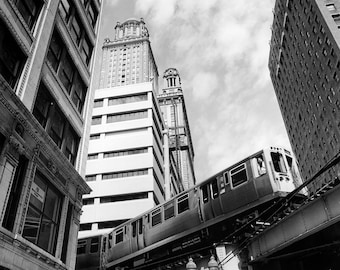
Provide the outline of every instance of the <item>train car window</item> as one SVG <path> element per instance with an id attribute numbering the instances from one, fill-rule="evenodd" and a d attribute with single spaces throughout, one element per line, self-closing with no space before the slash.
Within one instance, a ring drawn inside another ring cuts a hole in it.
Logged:
<path id="1" fill-rule="evenodd" d="M 162 222 L 161 215 L 161 209 L 159 208 L 155 210 L 151 213 L 151 222 L 152 226 L 154 226 L 161 223 Z"/>
<path id="2" fill-rule="evenodd" d="M 86 240 L 80 240 L 78 241 L 77 250 L 77 254 L 85 254 L 86 252 Z"/>
<path id="3" fill-rule="evenodd" d="M 92 238 L 91 240 L 90 253 L 94 253 L 98 252 L 99 248 L 99 240 L 97 236 L 96 238 Z"/>
<path id="4" fill-rule="evenodd" d="M 189 209 L 189 195 L 188 193 L 178 198 L 177 206 L 178 210 L 178 214 L 179 214 Z"/>
<path id="5" fill-rule="evenodd" d="M 252 166 L 254 175 L 254 177 L 258 177 L 263 175 L 267 173 L 267 171 L 263 156 L 262 154 L 258 156 L 253 158 L 251 161 Z"/>
<path id="6" fill-rule="evenodd" d="M 133 221 L 135 222 L 132 222 L 131 227 L 132 225 L 132 237 L 135 237 L 137 233 L 137 221 Z"/>
<path id="7" fill-rule="evenodd" d="M 245 164 L 242 164 L 231 170 L 230 171 L 230 176 L 233 189 L 234 188 L 246 182 L 247 182 L 247 175 L 246 168 Z"/>
<path id="8" fill-rule="evenodd" d="M 117 230 L 115 234 L 115 244 L 117 244 L 121 242 L 123 242 L 124 228 L 121 228 Z"/>
<path id="9" fill-rule="evenodd" d="M 220 194 L 226 193 L 225 192 L 225 183 L 223 175 L 218 176 L 216 177 L 216 181 L 220 184 Z"/>
<path id="10" fill-rule="evenodd" d="M 103 236 L 103 242 L 101 246 L 102 246 L 102 249 L 101 249 L 104 254 L 106 252 L 107 238 L 106 236 Z"/>
<path id="11" fill-rule="evenodd" d="M 214 179 L 211 184 L 211 188 L 212 198 L 215 199 L 219 196 L 218 187 L 217 179 Z"/>
<path id="12" fill-rule="evenodd" d="M 139 220 L 138 233 L 141 234 L 143 233 L 143 218 L 140 218 Z"/>
<path id="13" fill-rule="evenodd" d="M 111 249 L 112 245 L 112 239 L 113 237 L 111 232 L 109 235 L 108 244 L 108 248 Z"/>
<path id="14" fill-rule="evenodd" d="M 271 152 L 271 156 L 274 168 L 275 171 L 278 172 L 286 173 L 287 171 L 286 166 L 285 166 L 282 154 L 280 153 Z"/>
<path id="15" fill-rule="evenodd" d="M 292 157 L 286 155 L 286 157 L 288 164 L 289 167 L 292 168 L 292 161 L 293 163 Z"/>
<path id="16" fill-rule="evenodd" d="M 207 203 L 209 200 L 208 185 L 205 185 L 201 187 L 202 193 L 202 198 L 204 203 Z"/>
<path id="17" fill-rule="evenodd" d="M 172 217 L 174 217 L 175 213 L 174 205 L 174 201 L 172 201 L 170 202 L 165 204 L 164 207 L 164 219 L 166 220 Z"/>

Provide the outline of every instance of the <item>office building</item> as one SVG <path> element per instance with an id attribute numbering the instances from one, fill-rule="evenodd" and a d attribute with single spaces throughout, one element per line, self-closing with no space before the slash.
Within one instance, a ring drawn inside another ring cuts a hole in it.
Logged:
<path id="1" fill-rule="evenodd" d="M 307 0 L 303 1 L 277 0 L 275 4 L 270 47 L 269 66 L 271 77 L 291 144 L 297 158 L 304 179 L 308 180 L 339 152 L 340 128 L 340 47 L 340 0 Z M 339 172 L 339 164 L 322 176 L 322 181 L 333 181 Z M 321 181 L 314 185 L 316 189 L 321 185 Z"/>
<path id="2" fill-rule="evenodd" d="M 0 1 L 0 269 L 74 269 L 75 265 L 77 237 L 81 208 L 82 195 L 91 191 L 80 173 L 85 164 L 81 162 L 80 149 L 84 143 L 84 122 L 90 97 L 88 89 L 90 83 L 92 64 L 92 53 L 96 40 L 97 22 L 100 12 L 100 0 L 83 1 L 63 0 L 59 1 L 53 0 L 9 1 Z"/>
<path id="3" fill-rule="evenodd" d="M 95 92 L 91 125 L 86 172 L 86 180 L 93 191 L 89 195 L 85 195 L 83 199 L 84 204 L 81 219 L 79 238 L 81 238 L 108 231 L 119 224 L 144 212 L 165 200 L 165 178 L 163 139 L 164 124 L 161 115 L 157 99 L 157 86 L 158 74 L 151 48 L 147 29 L 143 20 L 130 19 L 121 24 L 117 23 L 113 40 L 105 39 L 103 46 L 99 86 Z"/>
<path id="4" fill-rule="evenodd" d="M 163 79 L 164 85 L 158 96 L 158 99 L 162 113 L 169 135 L 169 149 L 171 157 L 174 161 L 174 166 L 178 168 L 179 176 L 178 182 L 174 178 L 170 183 L 170 197 L 176 194 L 176 186 L 183 187 L 184 189 L 188 189 L 196 184 L 194 169 L 194 151 L 190 132 L 189 123 L 186 110 L 183 92 L 182 90 L 180 77 L 176 68 L 168 68 L 163 75 Z"/>

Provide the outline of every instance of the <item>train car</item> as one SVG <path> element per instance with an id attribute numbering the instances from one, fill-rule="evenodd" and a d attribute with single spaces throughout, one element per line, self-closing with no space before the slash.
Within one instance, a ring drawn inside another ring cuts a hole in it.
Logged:
<path id="1" fill-rule="evenodd" d="M 107 251 L 107 269 L 122 269 L 134 267 L 147 261 L 153 261 L 150 251 L 154 249 L 160 250 L 161 246 L 183 239 L 203 229 L 245 212 L 249 209 L 263 205 L 276 199 L 287 195 L 302 183 L 294 157 L 289 151 L 278 147 L 272 147 L 260 151 L 220 172 L 190 189 L 183 192 L 168 201 L 133 219 L 119 226 L 109 233 L 109 239 L 110 247 Z M 186 242 L 196 241 L 194 237 Z M 177 249 L 172 246 L 172 250 Z"/>
<path id="2" fill-rule="evenodd" d="M 97 234 L 99 235 L 94 235 L 78 239 L 77 250 L 76 264 L 75 269 L 78 270 L 96 270 L 105 269 L 106 261 L 107 250 L 109 247 L 108 234 Z"/>

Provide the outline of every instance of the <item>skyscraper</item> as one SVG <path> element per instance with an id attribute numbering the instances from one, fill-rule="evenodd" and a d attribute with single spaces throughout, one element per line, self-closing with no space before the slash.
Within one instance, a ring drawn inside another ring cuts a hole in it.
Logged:
<path id="1" fill-rule="evenodd" d="M 90 83 L 92 64 L 92 52 L 96 42 L 97 20 L 100 10 L 100 0 L 81 1 L 63 0 L 33 0 L 31 1 L 0 1 L 0 8 L 0 269 L 74 269 L 76 254 L 76 245 L 81 209 L 81 198 L 84 193 L 89 193 L 90 189 L 79 173 L 84 168 L 80 155 L 84 139 L 84 119 L 88 112 L 89 94 L 88 87 Z"/>
<path id="2" fill-rule="evenodd" d="M 113 40 L 106 39 L 103 45 L 103 49 L 99 87 L 95 92 L 90 139 L 86 172 L 86 180 L 92 189 L 91 194 L 84 196 L 83 214 L 81 218 L 81 230 L 79 238 L 98 233 L 104 232 L 164 201 L 165 193 L 163 136 L 164 125 L 157 99 L 157 86 L 158 74 L 151 48 L 147 29 L 143 20 L 130 19 L 121 24 L 117 23 Z"/>
<path id="3" fill-rule="evenodd" d="M 165 123 L 169 132 L 169 147 L 170 153 L 179 172 L 179 185 L 183 185 L 184 190 L 192 187 L 196 183 L 194 171 L 194 151 L 190 131 L 189 125 L 181 83 L 180 77 L 176 68 L 168 68 L 163 75 L 163 79 L 164 85 L 158 96 L 160 106 Z M 170 186 L 170 190 L 172 197 L 173 195 L 174 186 Z"/>
<path id="4" fill-rule="evenodd" d="M 307 180 L 312 176 L 339 152 L 340 128 L 340 47 L 340 1 L 310 0 L 303 1 L 277 0 L 275 4 L 270 47 L 269 67 L 271 77 L 291 144 L 298 160 L 303 177 Z M 324 178 L 324 182 L 333 180 L 339 172 L 339 165 L 330 169 Z"/>

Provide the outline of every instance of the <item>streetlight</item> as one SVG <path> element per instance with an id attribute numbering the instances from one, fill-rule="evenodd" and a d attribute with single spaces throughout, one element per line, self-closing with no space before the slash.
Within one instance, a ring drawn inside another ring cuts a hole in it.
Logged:
<path id="1" fill-rule="evenodd" d="M 210 258 L 209 262 L 208 263 L 208 270 L 217 270 L 219 269 L 217 261 L 216 261 L 214 256 L 212 255 Z M 192 258 L 189 258 L 189 262 L 186 265 L 186 269 L 189 270 L 197 270 L 197 267 Z"/>
<path id="2" fill-rule="evenodd" d="M 189 270 L 197 270 L 197 267 L 195 263 L 194 263 L 192 258 L 189 258 L 189 261 L 186 265 L 186 269 Z"/>
<path id="3" fill-rule="evenodd" d="M 213 255 L 210 257 L 210 261 L 208 263 L 208 269 L 211 270 L 218 270 L 219 268 L 218 269 L 218 264 Z"/>

